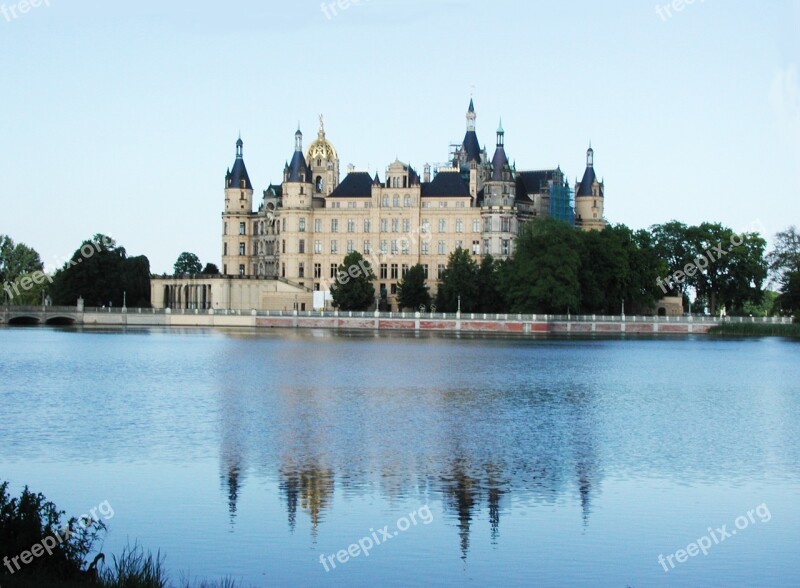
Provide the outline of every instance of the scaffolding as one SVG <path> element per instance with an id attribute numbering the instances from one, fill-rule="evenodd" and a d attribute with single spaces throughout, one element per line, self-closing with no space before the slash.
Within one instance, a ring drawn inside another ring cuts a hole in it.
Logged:
<path id="1" fill-rule="evenodd" d="M 574 194 L 572 190 L 568 185 L 557 182 L 552 182 L 550 189 L 550 217 L 566 222 L 574 226 Z"/>

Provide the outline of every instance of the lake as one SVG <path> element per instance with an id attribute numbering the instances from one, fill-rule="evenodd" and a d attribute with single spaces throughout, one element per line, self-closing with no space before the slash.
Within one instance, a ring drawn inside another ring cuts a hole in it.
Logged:
<path id="1" fill-rule="evenodd" d="M 0 479 L 10 480 L 15 495 L 27 484 L 75 516 L 105 502 L 113 508 L 102 550 L 111 555 L 136 540 L 152 551 L 162 550 L 172 579 L 236 577 L 245 586 L 798 586 L 797 550 L 800 525 L 800 343 L 777 339 L 721 340 L 703 338 L 527 339 L 368 332 L 161 330 L 96 331 L 0 328 Z"/>

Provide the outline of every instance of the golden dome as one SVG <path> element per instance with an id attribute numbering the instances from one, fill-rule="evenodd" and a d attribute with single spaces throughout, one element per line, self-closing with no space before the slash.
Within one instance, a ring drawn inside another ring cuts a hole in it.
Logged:
<path id="1" fill-rule="evenodd" d="M 309 146 L 306 159 L 311 166 L 314 160 L 321 159 L 330 160 L 328 161 L 338 160 L 338 156 L 336 151 L 332 144 L 325 138 L 324 124 L 322 115 L 320 115 L 320 127 L 317 139 Z"/>

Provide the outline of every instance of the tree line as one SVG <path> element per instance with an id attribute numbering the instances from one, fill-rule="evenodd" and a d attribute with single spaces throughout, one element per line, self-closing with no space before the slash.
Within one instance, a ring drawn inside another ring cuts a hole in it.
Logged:
<path id="1" fill-rule="evenodd" d="M 800 239 L 794 226 L 777 235 L 774 250 L 766 255 L 766 241 L 754 231 L 740 234 L 718 223 L 703 223 L 694 227 L 675 221 L 636 231 L 624 225 L 609 226 L 602 231 L 583 232 L 555 219 L 539 219 L 525 225 L 517 240 L 514 255 L 503 262 L 486 255 L 478 261 L 465 249 L 458 249 L 450 255 L 435 298 L 431 298 L 423 265 L 410 267 L 398 285 L 397 304 L 404 310 L 432 309 L 442 312 L 571 314 L 653 314 L 657 301 L 666 296 L 681 296 L 685 311 L 718 315 L 724 309 L 728 315 L 797 315 L 800 308 Z M 345 310 L 364 310 L 374 305 L 373 271 L 331 287 L 335 307 Z M 345 273 L 364 258 L 357 252 L 348 255 L 339 269 Z M 765 288 L 769 276 L 780 290 L 775 293 Z"/>

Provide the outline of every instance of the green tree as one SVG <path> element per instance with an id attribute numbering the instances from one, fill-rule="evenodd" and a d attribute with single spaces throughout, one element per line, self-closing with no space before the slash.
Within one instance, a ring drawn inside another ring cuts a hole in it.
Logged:
<path id="1" fill-rule="evenodd" d="M 146 257 L 127 258 L 126 250 L 109 237 L 98 233 L 92 239 L 84 241 L 74 253 L 69 261 L 55 274 L 52 289 L 53 303 L 59 305 L 74 305 L 79 297 L 83 298 L 87 306 L 103 306 L 109 304 L 116 307 L 122 306 L 127 292 L 129 306 L 150 307 L 150 283 L 149 262 Z"/>
<path id="2" fill-rule="evenodd" d="M 179 256 L 174 265 L 174 273 L 176 276 L 187 275 L 196 275 L 201 273 L 202 267 L 200 260 L 196 254 L 188 252 L 182 252 Z"/>
<path id="3" fill-rule="evenodd" d="M 579 307 L 581 287 L 579 277 L 581 262 L 579 251 L 580 245 L 576 230 L 567 223 L 548 218 L 536 220 L 526 225 L 518 239 L 515 256 L 503 271 L 503 286 L 512 312 L 527 313 L 564 313 L 568 310 L 576 311 Z"/>
<path id="4" fill-rule="evenodd" d="M 431 297 L 426 283 L 424 269 L 422 265 L 418 264 L 409 268 L 398 285 L 398 291 L 397 298 L 399 307 L 408 309 L 417 310 L 421 307 L 429 307 L 431 303 Z"/>
<path id="5" fill-rule="evenodd" d="M 502 265 L 506 262 L 496 261 L 491 255 L 487 255 L 482 258 L 477 272 L 478 290 L 478 298 L 479 302 L 476 310 L 479 312 L 490 313 L 503 313 L 509 310 L 501 289 L 501 283 Z"/>
<path id="6" fill-rule="evenodd" d="M 33 249 L 22 243 L 16 244 L 8 235 L 0 235 L 0 291 L 7 284 L 16 284 L 23 278 L 37 271 L 43 271 L 43 265 L 39 254 Z M 24 304 L 29 302 L 28 297 L 36 295 L 35 302 L 40 302 L 41 288 L 35 292 L 29 291 L 16 296 L 14 300 L 15 304 Z M 4 291 L 2 296 L 7 300 L 8 294 Z"/>
<path id="7" fill-rule="evenodd" d="M 444 312 L 456 312 L 460 306 L 462 312 L 475 312 L 479 305 L 478 268 L 477 264 L 468 251 L 462 248 L 458 248 L 450 255 L 437 292 L 436 305 L 438 310 Z"/>
<path id="8" fill-rule="evenodd" d="M 203 268 L 202 273 L 204 275 L 220 275 L 220 271 L 217 265 L 211 263 L 207 263 L 205 267 Z"/>
<path id="9" fill-rule="evenodd" d="M 780 283 L 785 274 L 800 271 L 800 234 L 795 226 L 791 226 L 785 230 L 775 235 L 775 243 L 767 258 L 770 272 L 774 280 Z"/>
<path id="10" fill-rule="evenodd" d="M 783 274 L 781 293 L 776 302 L 782 313 L 786 315 L 791 315 L 795 317 L 795 322 L 798 322 L 798 317 L 800 317 L 800 271 L 788 272 Z"/>
<path id="11" fill-rule="evenodd" d="M 677 271 L 683 270 L 686 265 L 691 262 L 698 253 L 691 242 L 689 236 L 690 230 L 688 226 L 678 221 L 674 220 L 664 224 L 650 226 L 650 234 L 652 238 L 652 245 L 656 257 L 665 263 L 667 267 L 660 267 L 665 272 L 656 276 L 663 279 Z M 662 291 L 662 295 L 684 295 L 691 284 L 684 282 L 669 282 L 665 285 L 666 293 Z"/>
<path id="12" fill-rule="evenodd" d="M 362 311 L 368 309 L 375 300 L 375 292 L 373 284 L 375 276 L 370 265 L 359 252 L 353 251 L 344 258 L 343 264 L 339 266 L 336 280 L 331 287 L 331 295 L 333 299 L 333 306 L 338 309 L 346 311 Z"/>

